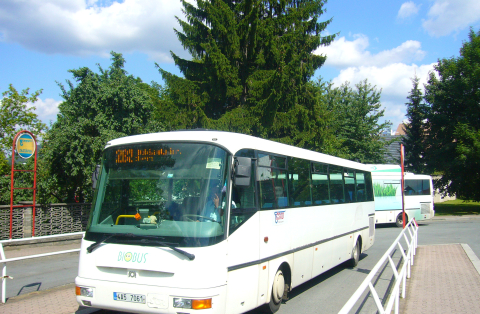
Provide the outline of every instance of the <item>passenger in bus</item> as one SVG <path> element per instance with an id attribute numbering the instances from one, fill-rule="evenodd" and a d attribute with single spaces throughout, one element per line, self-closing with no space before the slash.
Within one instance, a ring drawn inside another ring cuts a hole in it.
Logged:
<path id="1" fill-rule="evenodd" d="M 275 195 L 277 202 L 278 208 L 284 207 L 288 206 L 288 200 L 286 196 L 285 198 L 283 187 L 279 186 L 275 186 Z"/>

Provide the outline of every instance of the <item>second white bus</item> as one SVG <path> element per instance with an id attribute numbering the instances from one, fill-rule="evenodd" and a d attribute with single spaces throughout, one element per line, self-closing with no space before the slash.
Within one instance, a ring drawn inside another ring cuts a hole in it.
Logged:
<path id="1" fill-rule="evenodd" d="M 262 306 L 271 313 L 276 312 L 291 289 L 344 262 L 356 266 L 362 253 L 373 245 L 375 235 L 373 189 L 369 167 L 350 161 L 246 135 L 205 130 L 201 131 L 181 131 L 133 136 L 114 140 L 108 143 L 103 156 L 90 217 L 81 248 L 78 275 L 75 280 L 77 300 L 82 306 L 139 313 L 241 313 Z"/>
<path id="2" fill-rule="evenodd" d="M 397 165 L 385 165 L 380 164 L 376 165 L 369 165 L 371 169 L 375 196 L 375 224 L 394 223 L 399 227 L 403 226 L 401 183 L 401 168 Z M 422 175 L 406 172 L 404 175 L 405 184 L 404 191 L 404 204 L 406 216 L 406 223 L 413 218 L 417 221 L 427 220 L 434 217 L 434 190 L 431 176 L 427 175 Z"/>

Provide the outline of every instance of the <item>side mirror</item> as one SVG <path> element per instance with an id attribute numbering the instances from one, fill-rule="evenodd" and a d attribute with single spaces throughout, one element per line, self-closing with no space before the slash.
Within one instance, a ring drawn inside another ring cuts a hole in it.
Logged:
<path id="1" fill-rule="evenodd" d="M 96 167 L 92 175 L 92 189 L 95 189 L 97 185 L 97 183 L 99 176 L 101 166 L 100 165 L 96 165 Z"/>
<path id="2" fill-rule="evenodd" d="M 251 172 L 251 158 L 243 157 L 235 157 L 234 165 L 234 175 L 233 182 L 235 186 L 240 187 L 246 187 L 250 186 Z"/>

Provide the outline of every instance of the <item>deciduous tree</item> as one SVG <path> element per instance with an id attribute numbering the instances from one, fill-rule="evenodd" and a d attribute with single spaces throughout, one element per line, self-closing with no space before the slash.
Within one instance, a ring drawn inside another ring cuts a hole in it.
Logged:
<path id="1" fill-rule="evenodd" d="M 10 83 L 8 90 L 2 93 L 3 98 L 0 101 L 0 150 L 4 153 L 11 154 L 13 140 L 17 132 L 24 129 L 32 132 L 36 137 L 40 137 L 47 128 L 45 124 L 40 120 L 35 112 L 36 107 L 32 106 L 28 107 L 27 104 L 36 102 L 42 90 L 37 91 L 30 95 L 29 88 L 28 87 L 19 93 Z"/>
<path id="2" fill-rule="evenodd" d="M 36 107 L 27 105 L 35 103 L 42 91 L 40 90 L 30 94 L 29 88 L 24 89 L 20 93 L 10 84 L 8 90 L 2 93 L 3 98 L 0 101 L 0 204 L 10 204 L 11 172 L 11 158 L 12 146 L 15 135 L 21 130 L 27 130 L 33 133 L 36 137 L 37 141 L 41 139 L 47 127 L 38 117 L 35 111 Z M 28 172 L 18 172 L 15 176 L 15 187 L 33 187 L 33 175 Z M 14 201 L 25 201 L 32 200 L 32 194 L 31 190 L 15 190 L 14 195 Z M 23 164 L 17 164 L 16 169 L 33 170 L 33 158 Z"/>
<path id="3" fill-rule="evenodd" d="M 469 199 L 480 201 L 480 30 L 476 34 L 472 28 L 469 34 L 469 40 L 464 42 L 460 50 L 460 56 L 439 60 L 434 68 L 435 72 L 431 73 L 426 87 L 425 96 L 429 106 L 428 125 L 428 147 L 426 152 L 428 164 L 430 171 L 437 171 L 442 174 L 442 178 L 436 182 L 436 187 L 445 194 L 455 195 Z"/>
<path id="4" fill-rule="evenodd" d="M 91 176 L 95 167 L 100 161 L 101 154 L 107 142 L 112 139 L 130 135 L 162 130 L 162 126 L 150 119 L 155 92 L 138 78 L 128 75 L 124 68 L 125 61 L 121 54 L 112 52 L 112 64 L 107 71 L 99 67 L 99 73 L 95 73 L 86 67 L 69 71 L 73 76 L 77 84 L 68 81 L 69 90 L 59 83 L 64 100 L 60 105 L 57 120 L 47 134 L 45 145 L 45 157 L 50 175 L 49 184 L 49 191 L 62 201 L 89 201 L 91 196 Z"/>
<path id="5" fill-rule="evenodd" d="M 358 161 L 364 163 L 385 163 L 386 147 L 390 142 L 382 139 L 382 135 L 392 124 L 387 121 L 381 123 L 380 120 L 384 115 L 385 109 L 381 109 L 381 91 L 365 80 L 355 85 L 353 89 L 348 81 L 338 87 L 334 87 L 330 85 L 327 91 L 328 107 L 335 115 L 332 126 L 335 131 L 335 135 L 340 139 L 341 145 L 336 155 L 352 160 Z"/>

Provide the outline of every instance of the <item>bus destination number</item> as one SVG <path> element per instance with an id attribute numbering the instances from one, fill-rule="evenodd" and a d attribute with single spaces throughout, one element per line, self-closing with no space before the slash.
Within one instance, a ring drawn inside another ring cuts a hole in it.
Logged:
<path id="1" fill-rule="evenodd" d="M 113 295 L 113 299 L 116 301 L 120 301 L 138 303 L 146 303 L 146 300 L 145 295 L 134 294 L 118 292 L 114 292 Z"/>
<path id="2" fill-rule="evenodd" d="M 156 157 L 161 157 L 177 155 L 181 155 L 183 153 L 178 149 L 167 148 L 157 149 L 152 149 L 117 149 L 115 152 L 115 164 L 130 164 L 140 162 L 153 162 Z"/>

